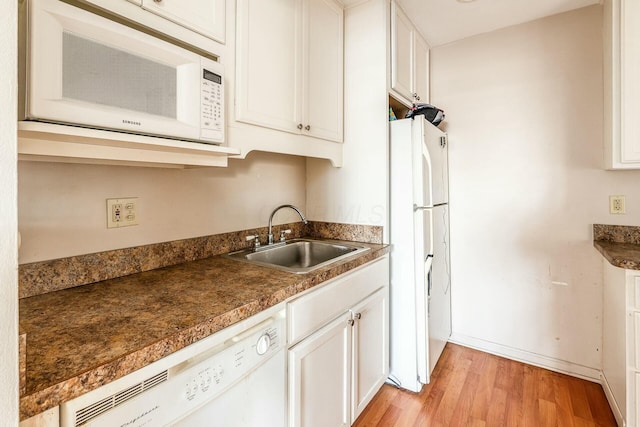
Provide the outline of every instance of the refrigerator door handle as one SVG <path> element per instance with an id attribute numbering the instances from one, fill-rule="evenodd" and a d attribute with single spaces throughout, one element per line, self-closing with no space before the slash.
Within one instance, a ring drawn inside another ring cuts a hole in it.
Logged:
<path id="1" fill-rule="evenodd" d="M 447 205 L 447 203 L 440 203 L 436 204 L 427 206 L 419 206 L 416 204 L 413 205 L 413 208 L 414 212 L 421 210 L 429 210 L 435 208 L 433 207 L 437 207 Z"/>
<path id="2" fill-rule="evenodd" d="M 426 258 L 425 263 L 425 269 L 427 277 L 427 317 L 430 318 L 430 303 L 431 297 L 432 281 L 431 277 L 432 270 L 433 254 L 429 254 Z"/>
<path id="3" fill-rule="evenodd" d="M 427 273 L 427 295 L 430 299 L 432 284 L 431 275 L 433 254 L 429 254 L 426 258 L 425 263 L 425 270 Z"/>

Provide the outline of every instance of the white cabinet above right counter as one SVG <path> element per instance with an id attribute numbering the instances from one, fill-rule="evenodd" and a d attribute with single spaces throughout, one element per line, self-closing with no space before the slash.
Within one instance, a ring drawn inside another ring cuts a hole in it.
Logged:
<path id="1" fill-rule="evenodd" d="M 640 26 L 636 24 L 640 21 L 640 3 L 636 0 L 604 0 L 604 148 L 606 169 L 640 169 L 640 122 L 636 119 L 640 113 Z"/>

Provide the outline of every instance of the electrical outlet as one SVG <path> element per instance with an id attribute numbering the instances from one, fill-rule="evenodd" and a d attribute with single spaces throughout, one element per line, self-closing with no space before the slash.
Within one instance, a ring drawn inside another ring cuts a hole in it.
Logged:
<path id="1" fill-rule="evenodd" d="M 121 198 L 119 199 L 107 199 L 107 228 L 115 228 L 138 225 L 137 206 L 137 198 Z"/>
<path id="2" fill-rule="evenodd" d="M 613 195 L 609 197 L 610 205 L 610 213 L 613 214 L 624 214 L 626 213 L 625 206 L 625 196 L 623 195 Z"/>

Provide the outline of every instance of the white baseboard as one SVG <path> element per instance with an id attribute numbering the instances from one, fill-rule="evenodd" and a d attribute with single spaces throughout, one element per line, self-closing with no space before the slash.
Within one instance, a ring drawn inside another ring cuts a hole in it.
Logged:
<path id="1" fill-rule="evenodd" d="M 612 411 L 617 423 L 619 427 L 627 427 L 625 422 L 621 411 L 613 395 L 613 393 L 607 380 L 604 372 L 601 372 L 601 382 L 603 389 Z"/>
<path id="2" fill-rule="evenodd" d="M 601 370 L 594 368 L 585 366 L 516 348 L 506 346 L 477 338 L 453 333 L 449 340 L 450 342 L 475 349 L 492 354 L 546 369 L 594 382 L 601 383 Z"/>

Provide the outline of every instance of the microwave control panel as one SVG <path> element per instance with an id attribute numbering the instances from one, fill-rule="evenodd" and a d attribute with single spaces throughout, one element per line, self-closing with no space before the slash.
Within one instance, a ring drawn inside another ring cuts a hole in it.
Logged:
<path id="1" fill-rule="evenodd" d="M 210 141 L 214 143 L 220 143 L 224 141 L 224 95 L 223 78 L 222 73 L 210 70 L 205 67 L 202 68 L 201 93 L 201 138 L 205 141 Z"/>

